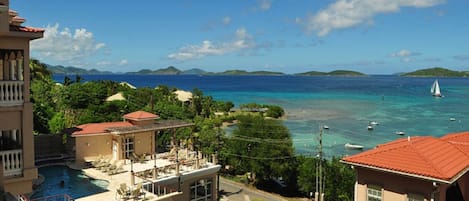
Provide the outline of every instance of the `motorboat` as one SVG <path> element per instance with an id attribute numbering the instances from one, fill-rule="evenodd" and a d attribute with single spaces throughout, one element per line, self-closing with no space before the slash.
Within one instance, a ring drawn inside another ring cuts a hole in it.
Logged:
<path id="1" fill-rule="evenodd" d="M 375 121 L 370 121 L 369 124 L 372 125 L 379 125 L 379 122 Z"/>
<path id="2" fill-rule="evenodd" d="M 323 129 L 329 129 L 329 126 L 325 125 L 324 124 Z"/>
<path id="3" fill-rule="evenodd" d="M 372 125 L 368 125 L 367 128 L 369 131 L 370 131 L 374 129 Z"/>
<path id="4" fill-rule="evenodd" d="M 347 143 L 343 146 L 345 146 L 345 148 L 350 149 L 360 149 L 360 150 L 364 148 L 362 145 Z"/>
<path id="5" fill-rule="evenodd" d="M 455 121 L 457 119 L 455 118 L 449 118 L 449 121 Z"/>
<path id="6" fill-rule="evenodd" d="M 396 131 L 395 134 L 400 135 L 405 135 L 405 132 L 403 131 Z"/>

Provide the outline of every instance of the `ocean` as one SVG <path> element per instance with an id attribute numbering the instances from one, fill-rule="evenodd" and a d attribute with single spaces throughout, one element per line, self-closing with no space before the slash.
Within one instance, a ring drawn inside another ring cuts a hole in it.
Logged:
<path id="1" fill-rule="evenodd" d="M 430 88 L 435 78 L 402 77 L 393 75 L 373 75 L 365 77 L 301 76 L 212 76 L 186 75 L 132 75 L 115 74 L 111 75 L 82 75 L 83 81 L 102 80 L 125 81 L 137 87 L 149 87 L 153 88 L 159 85 L 164 85 L 190 91 L 195 88 L 202 90 L 205 95 L 209 95 L 217 100 L 232 101 L 237 107 L 241 104 L 254 102 L 264 104 L 274 104 L 283 107 L 286 111 L 286 118 L 283 122 L 291 132 L 296 154 L 314 155 L 318 153 L 318 144 L 319 130 L 324 124 L 330 128 L 323 131 L 323 150 L 326 157 L 350 155 L 359 152 L 359 150 L 349 150 L 344 147 L 345 142 L 364 146 L 364 150 L 371 149 L 377 145 L 403 137 L 427 135 L 438 137 L 448 133 L 469 130 L 469 78 L 438 78 L 444 98 L 436 98 L 430 95 Z M 366 128 L 371 120 L 379 123 L 371 132 Z M 54 75 L 53 79 L 63 83 L 64 75 Z M 405 136 L 397 135 L 397 131 L 405 132 Z"/>

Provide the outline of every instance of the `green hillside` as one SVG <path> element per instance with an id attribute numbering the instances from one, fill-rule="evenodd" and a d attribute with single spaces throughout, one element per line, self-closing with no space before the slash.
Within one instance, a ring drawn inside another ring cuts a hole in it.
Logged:
<path id="1" fill-rule="evenodd" d="M 367 75 L 360 72 L 345 70 L 334 70 L 336 71 L 326 72 L 314 71 L 310 71 L 302 73 L 298 73 L 294 75 L 303 76 L 326 76 L 324 75 L 333 76 L 365 76 Z"/>
<path id="2" fill-rule="evenodd" d="M 426 77 L 465 77 L 469 76 L 469 73 L 466 71 L 455 71 L 444 68 L 439 67 L 435 67 L 433 68 L 423 69 L 407 73 L 402 74 L 401 76 L 407 76 Z"/>

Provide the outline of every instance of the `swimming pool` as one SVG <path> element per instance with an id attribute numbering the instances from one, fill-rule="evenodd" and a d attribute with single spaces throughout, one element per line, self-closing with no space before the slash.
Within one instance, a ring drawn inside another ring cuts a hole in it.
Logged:
<path id="1" fill-rule="evenodd" d="M 109 184 L 109 182 L 105 180 L 94 179 L 89 177 L 85 175 L 79 170 L 74 170 L 62 165 L 57 165 L 53 166 L 42 167 L 38 169 L 39 174 L 43 175 L 45 179 L 43 183 L 35 190 L 31 198 L 37 198 L 54 195 L 61 194 L 66 194 L 70 195 L 74 199 L 84 197 L 95 194 L 107 191 L 107 187 Z"/>

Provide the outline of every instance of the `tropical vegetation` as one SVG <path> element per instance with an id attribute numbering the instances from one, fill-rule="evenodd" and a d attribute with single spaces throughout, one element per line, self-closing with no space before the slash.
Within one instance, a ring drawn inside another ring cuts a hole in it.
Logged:
<path id="1" fill-rule="evenodd" d="M 407 73 L 402 74 L 401 76 L 406 76 L 425 77 L 465 77 L 469 76 L 469 72 L 467 71 L 458 71 L 450 70 L 445 68 L 437 67 L 433 67 L 435 68 L 431 68 L 423 69 Z"/>
<path id="2" fill-rule="evenodd" d="M 178 119 L 194 122 L 195 126 L 191 129 L 181 129 L 177 131 L 179 140 L 192 145 L 198 150 L 206 154 L 218 154 L 223 169 L 222 173 L 229 177 L 237 177 L 241 175 L 242 180 L 248 184 L 264 189 L 272 189 L 285 195 L 294 196 L 299 195 L 306 196 L 311 192 L 315 190 L 316 182 L 315 164 L 319 162 L 317 158 L 295 155 L 290 132 L 279 119 L 286 113 L 280 106 L 254 103 L 242 104 L 237 112 L 233 112 L 234 104 L 229 101 L 218 101 L 206 95 L 199 89 L 192 89 L 192 99 L 188 102 L 181 102 L 175 94 L 176 88 L 162 85 L 152 88 L 145 87 L 135 89 L 123 84 L 105 80 L 86 82 L 78 75 L 73 78 L 66 76 L 62 84 L 56 83 L 52 80 L 51 74 L 46 65 L 37 60 L 31 60 L 30 64 L 31 74 L 31 101 L 33 102 L 34 128 L 35 133 L 65 134 L 66 129 L 85 123 L 112 121 L 120 121 L 123 115 L 134 111 L 141 110 L 159 114 L 161 119 Z M 352 170 L 337 159 L 320 161 L 325 168 L 325 185 L 332 188 L 327 188 L 325 192 L 329 200 L 351 200 L 353 189 L 354 174 Z M 158 147 L 166 147 L 170 140 L 169 133 L 163 133 L 160 138 Z M 225 133 L 222 127 L 224 122 L 237 122 L 232 133 Z M 106 101 L 106 98 L 117 93 L 122 93 L 125 100 Z M 279 187 L 273 181 L 282 181 L 284 185 Z"/>

